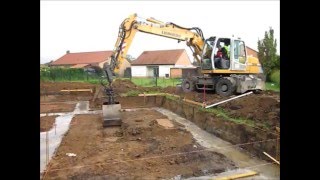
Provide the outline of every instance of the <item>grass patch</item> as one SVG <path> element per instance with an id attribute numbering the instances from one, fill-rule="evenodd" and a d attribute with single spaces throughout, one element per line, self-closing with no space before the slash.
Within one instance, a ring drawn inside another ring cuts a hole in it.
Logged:
<path id="1" fill-rule="evenodd" d="M 270 75 L 270 81 L 276 83 L 276 84 L 280 84 L 280 70 L 276 69 L 272 71 Z"/>
<path id="2" fill-rule="evenodd" d="M 176 101 L 180 98 L 174 96 L 166 95 L 165 96 L 166 98 L 174 101 Z"/>
<path id="3" fill-rule="evenodd" d="M 139 96 L 137 95 L 141 94 L 141 92 L 136 90 L 131 90 L 127 92 L 126 95 L 127 96 Z"/>
<path id="4" fill-rule="evenodd" d="M 238 124 L 243 124 L 253 127 L 255 127 L 255 122 L 253 120 L 242 118 L 233 118 L 228 115 L 228 113 L 221 108 L 208 108 L 210 109 L 203 108 L 199 108 L 199 110 L 203 112 L 207 112 L 212 113 L 219 117 L 223 117 L 223 119 L 234 122 Z M 266 126 L 265 128 L 267 128 Z"/>
<path id="5" fill-rule="evenodd" d="M 153 78 L 131 78 L 131 81 L 135 84 L 139 86 L 146 87 L 161 87 L 176 86 L 177 84 L 181 84 L 181 79 L 169 78 L 171 79 L 161 78 L 163 77 L 157 79 Z"/>
<path id="6" fill-rule="evenodd" d="M 43 82 L 54 82 L 52 83 L 57 82 L 76 82 L 85 83 L 96 84 L 100 84 L 100 80 L 98 79 L 82 80 L 72 80 L 61 79 L 57 80 L 40 80 Z"/>
<path id="7" fill-rule="evenodd" d="M 266 90 L 272 90 L 270 91 L 280 92 L 280 85 L 276 83 L 270 82 L 266 82 L 265 84 Z"/>

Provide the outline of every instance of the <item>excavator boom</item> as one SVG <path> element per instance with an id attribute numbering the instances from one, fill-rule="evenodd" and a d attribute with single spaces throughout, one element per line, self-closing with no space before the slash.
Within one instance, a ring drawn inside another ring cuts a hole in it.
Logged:
<path id="1" fill-rule="evenodd" d="M 119 102 L 115 101 L 113 88 L 112 87 L 113 77 L 119 72 L 119 68 L 123 62 L 131 45 L 133 39 L 135 35 L 138 31 L 174 39 L 180 41 L 185 41 L 194 53 L 194 56 L 199 63 L 204 43 L 204 38 L 201 29 L 197 28 L 184 28 L 177 25 L 173 23 L 164 23 L 160 21 L 153 18 L 148 18 L 143 21 L 137 21 L 138 17 L 137 14 L 133 14 L 124 20 L 121 24 L 119 28 L 118 37 L 110 59 L 109 63 L 105 63 L 103 67 L 108 84 L 100 83 L 104 86 L 104 90 L 107 97 L 107 101 L 103 103 L 103 108 L 104 126 L 119 125 L 121 121 L 117 112 L 122 108 Z"/>
<path id="2" fill-rule="evenodd" d="M 108 84 L 101 83 L 104 87 L 107 100 L 104 104 L 104 119 L 116 119 L 120 122 L 119 114 L 114 115 L 114 112 L 120 110 L 121 106 L 119 102 L 115 101 L 112 83 L 115 75 L 118 73 L 121 66 L 126 57 L 134 37 L 137 32 L 141 32 L 164 37 L 180 41 L 185 41 L 187 46 L 191 49 L 195 60 L 201 65 L 202 75 L 189 77 L 182 82 L 183 89 L 187 92 L 196 89 L 201 89 L 205 88 L 209 90 L 216 90 L 220 95 L 229 96 L 235 92 L 242 93 L 248 90 L 262 89 L 264 86 L 261 79 L 255 77 L 258 73 L 260 64 L 258 60 L 252 57 L 247 57 L 245 47 L 244 41 L 233 38 L 225 38 L 211 37 L 205 40 L 202 30 L 197 27 L 186 28 L 171 22 L 164 23 L 164 22 L 151 18 L 144 19 L 137 16 L 137 14 L 133 14 L 124 20 L 119 27 L 118 37 L 113 50 L 110 60 L 105 63 L 103 67 Z M 220 50 L 220 43 L 231 45 L 230 51 L 228 56 L 218 57 L 215 53 Z M 121 124 L 119 123 L 109 123 L 112 124 Z M 227 60 L 225 57 L 229 57 Z"/>

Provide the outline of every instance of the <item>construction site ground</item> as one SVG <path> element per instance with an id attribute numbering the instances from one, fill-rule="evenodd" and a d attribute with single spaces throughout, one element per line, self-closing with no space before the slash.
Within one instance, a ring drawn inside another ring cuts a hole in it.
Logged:
<path id="1" fill-rule="evenodd" d="M 252 142 L 262 139 L 275 139 L 275 128 L 280 126 L 280 98 L 278 93 L 270 92 L 263 92 L 259 94 L 253 94 L 218 106 L 218 111 L 225 113 L 228 117 L 236 119 L 249 119 L 256 122 L 255 126 L 272 133 L 261 134 L 261 132 L 244 125 L 238 125 L 230 121 L 226 121 L 224 116 L 220 116 L 211 112 L 192 109 L 183 106 L 183 110 L 179 109 L 179 104 L 170 98 L 165 100 L 158 97 L 151 97 L 147 100 L 143 97 L 119 97 L 136 95 L 140 93 L 167 93 L 174 94 L 193 101 L 202 103 L 205 98 L 207 105 L 227 99 L 210 92 L 203 93 L 199 92 L 183 93 L 180 88 L 172 87 L 163 88 L 155 87 L 149 88 L 139 87 L 127 80 L 116 80 L 114 84 L 117 100 L 119 100 L 124 110 L 121 112 L 123 123 L 121 127 L 102 128 L 102 114 L 78 114 L 73 117 L 68 131 L 63 138 L 44 174 L 45 179 L 150 179 L 174 179 L 203 176 L 232 171 L 249 165 L 238 162 L 236 153 L 228 153 L 215 148 L 211 145 L 209 150 L 195 138 L 195 134 L 186 130 L 186 126 L 176 121 L 167 112 L 161 113 L 156 109 L 161 103 L 163 108 L 181 115 L 198 126 L 200 131 L 206 131 L 230 142 L 231 146 L 240 142 Z M 54 120 L 58 115 L 52 116 L 52 113 L 72 112 L 75 108 L 75 104 L 79 101 L 90 101 L 90 110 L 101 110 L 103 98 L 99 95 L 93 102 L 94 93 L 99 90 L 100 85 L 85 83 L 54 83 L 40 82 L 40 113 L 46 113 L 40 120 L 40 132 L 47 131 L 53 128 Z M 242 148 L 248 151 L 248 158 L 260 157 L 258 153 L 271 149 L 269 153 L 276 157 L 277 144 L 273 142 L 261 144 L 251 144 Z M 92 92 L 62 92 L 63 89 L 92 89 Z M 265 163 L 272 166 L 272 178 L 280 172 L 274 172 L 274 163 L 270 160 Z M 68 156 L 67 153 L 73 153 L 77 156 Z M 207 125 L 214 126 L 211 130 Z M 190 117 L 190 111 L 194 111 Z M 245 138 L 242 134 L 247 134 Z M 234 134 L 230 133 L 233 129 Z M 264 160 L 268 160 L 265 156 Z"/>
<path id="2" fill-rule="evenodd" d="M 255 94 L 238 99 L 219 105 L 218 108 L 224 111 L 229 116 L 233 118 L 239 118 L 248 119 L 258 123 L 258 125 L 261 124 L 267 128 L 275 130 L 275 127 L 280 127 L 280 93 L 271 91 L 264 91 L 258 94 Z M 116 93 L 119 96 L 128 94 L 131 95 L 133 91 L 135 94 L 142 93 L 152 93 L 157 92 L 174 94 L 193 101 L 201 103 L 205 102 L 208 105 L 222 101 L 227 99 L 231 97 L 224 97 L 209 91 L 204 94 L 203 92 L 196 92 L 184 93 L 181 88 L 173 87 L 159 88 L 161 87 L 141 87 L 137 86 L 128 80 L 116 80 L 113 85 Z M 102 105 L 102 101 L 101 99 L 94 102 L 90 102 L 90 107 L 93 109 L 101 109 Z M 138 98 L 132 98 L 131 102 L 126 102 L 129 106 L 138 104 L 135 102 L 141 100 Z M 121 97 L 118 98 L 120 101 Z"/>
<path id="3" fill-rule="evenodd" d="M 195 142 L 190 133 L 184 130 L 179 125 L 169 128 L 158 124 L 156 120 L 168 118 L 153 110 L 136 110 L 138 111 L 123 112 L 122 116 L 124 125 L 120 127 L 101 128 L 102 121 L 100 115 L 76 115 L 72 121 L 72 125 L 68 133 L 63 140 L 51 164 L 51 170 L 46 176 L 56 179 L 78 179 L 99 178 L 109 179 L 124 178 L 137 179 L 172 178 L 178 175 L 182 175 L 185 177 L 205 175 L 207 173 L 218 173 L 226 171 L 226 169 L 234 169 L 235 167 L 233 162 L 229 160 L 223 155 L 219 153 L 213 152 L 187 153 L 191 151 L 204 149 L 200 145 Z M 77 157 L 68 157 L 65 153 L 74 153 Z M 182 153 L 182 155 L 172 155 L 172 154 Z"/>
<path id="4" fill-rule="evenodd" d="M 55 122 L 55 118 L 58 116 L 43 116 L 45 117 L 40 117 L 40 132 L 44 132 L 48 131 L 52 128 L 53 128 Z"/>

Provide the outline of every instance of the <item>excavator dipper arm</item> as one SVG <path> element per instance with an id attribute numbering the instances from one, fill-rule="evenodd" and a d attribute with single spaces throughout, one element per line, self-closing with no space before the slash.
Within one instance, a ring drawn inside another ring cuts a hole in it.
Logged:
<path id="1" fill-rule="evenodd" d="M 205 41 L 203 34 L 201 29 L 196 27 L 189 28 L 185 28 L 177 25 L 173 23 L 165 23 L 161 21 L 151 18 L 144 19 L 144 21 L 138 21 L 138 16 L 135 14 L 131 15 L 122 22 L 120 26 L 117 40 L 115 46 L 113 50 L 113 54 L 111 55 L 109 63 L 105 63 L 103 68 L 106 75 L 106 79 L 108 80 L 108 87 L 104 85 L 106 93 L 108 97 L 109 104 L 114 104 L 114 95 L 112 85 L 114 75 L 119 72 L 119 68 L 126 57 L 128 51 L 130 47 L 136 32 L 141 32 L 169 38 L 174 39 L 179 41 L 186 41 L 186 43 L 191 49 L 193 53 L 194 58 L 199 62 L 200 62 L 202 52 Z"/>

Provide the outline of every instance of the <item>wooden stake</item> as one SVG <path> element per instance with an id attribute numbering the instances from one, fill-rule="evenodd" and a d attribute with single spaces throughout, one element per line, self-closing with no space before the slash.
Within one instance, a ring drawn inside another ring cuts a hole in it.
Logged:
<path id="1" fill-rule="evenodd" d="M 225 176 L 227 177 L 220 177 L 214 179 L 216 180 L 229 180 L 241 178 L 251 176 L 258 174 L 258 173 L 254 171 L 250 171 L 250 172 L 240 174 Z"/>
<path id="2" fill-rule="evenodd" d="M 88 91 L 92 93 L 93 92 L 92 89 L 69 89 L 67 90 L 59 90 L 62 92 L 66 92 L 79 91 Z"/>
<path id="3" fill-rule="evenodd" d="M 278 164 L 280 165 L 280 162 L 275 159 L 271 156 L 265 152 L 263 152 L 264 154 L 274 161 Z"/>

